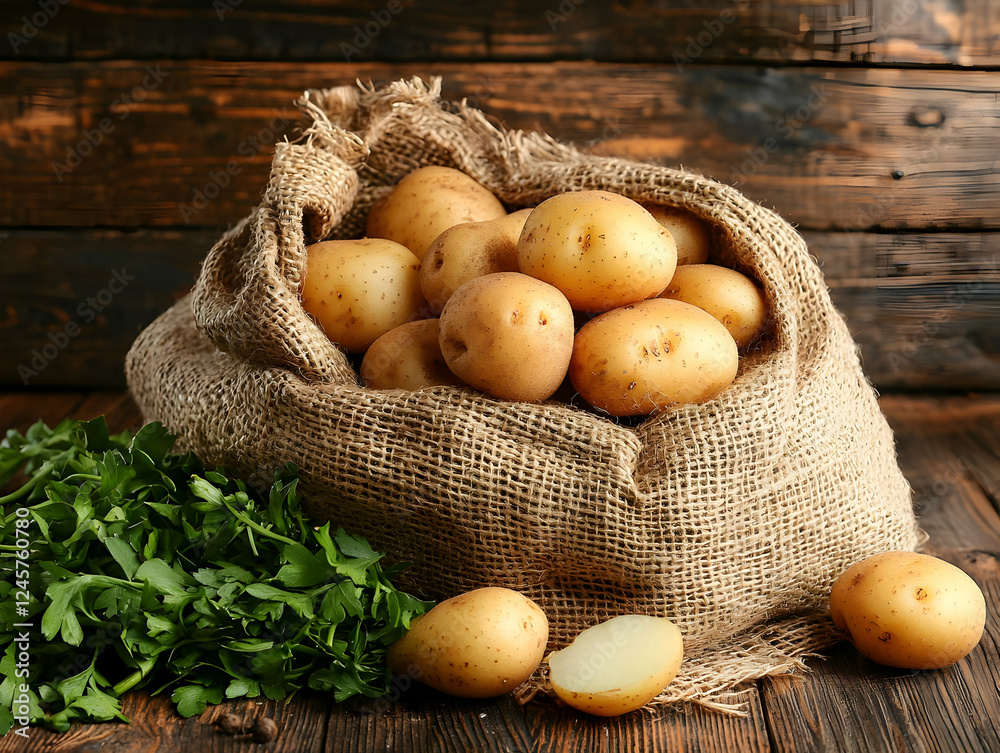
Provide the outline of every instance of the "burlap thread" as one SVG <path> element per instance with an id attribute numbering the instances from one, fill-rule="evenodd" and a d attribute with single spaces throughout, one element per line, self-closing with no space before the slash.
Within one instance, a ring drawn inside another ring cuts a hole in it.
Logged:
<path id="1" fill-rule="evenodd" d="M 666 616 L 682 629 L 687 653 L 680 674 L 656 702 L 692 701 L 731 710 L 729 691 L 743 681 L 803 668 L 802 658 L 836 641 L 826 603 L 834 578 L 848 565 L 879 550 L 916 548 L 919 538 L 908 487 L 897 464 L 892 435 L 859 364 L 855 345 L 801 236 L 787 222 L 729 187 L 688 171 L 589 154 L 542 134 L 505 131 L 476 109 L 440 99 L 440 82 L 413 79 L 378 88 L 357 86 L 307 92 L 299 103 L 303 116 L 301 138 L 278 145 L 261 205 L 211 248 L 192 294 L 157 319 L 136 341 L 126 360 L 127 382 L 146 420 L 161 420 L 202 457 L 264 480 L 284 461 L 298 464 L 310 513 L 362 535 L 393 558 L 413 563 L 404 585 L 436 599 L 488 584 L 512 587 L 540 603 L 551 621 L 550 648 L 563 647 L 580 630 L 613 615 L 633 612 Z M 350 363 L 301 307 L 298 292 L 308 242 L 361 236 L 368 208 L 410 170 L 429 163 L 458 167 L 488 187 L 511 209 L 531 206 L 557 193 L 585 189 L 611 190 L 638 200 L 685 207 L 710 222 L 721 254 L 762 283 L 773 315 L 768 337 L 743 363 L 734 386 L 707 404 L 679 407 L 629 427 L 567 405 L 504 403 L 463 388 L 443 387 L 411 392 L 362 389 Z M 543 672 L 518 689 L 523 700 L 546 686 Z"/>

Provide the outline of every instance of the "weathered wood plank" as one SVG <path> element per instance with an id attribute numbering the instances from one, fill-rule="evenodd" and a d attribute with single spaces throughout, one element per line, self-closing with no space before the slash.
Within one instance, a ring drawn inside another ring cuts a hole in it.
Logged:
<path id="1" fill-rule="evenodd" d="M 234 713 L 249 727 L 256 720 L 267 716 L 277 724 L 278 736 L 265 747 L 269 753 L 320 753 L 351 750 L 327 744 L 325 722 L 330 706 L 323 696 L 312 693 L 294 696 L 286 702 L 247 700 L 226 703 L 206 709 L 201 715 L 185 719 L 178 715 L 168 695 L 153 697 L 139 691 L 123 695 L 122 711 L 131 723 L 77 724 L 64 734 L 31 727 L 28 740 L 9 734 L 0 739 L 0 753 L 56 753 L 64 751 L 79 753 L 102 750 L 129 751 L 155 751 L 174 753 L 196 750 L 200 753 L 228 753 L 256 746 L 250 734 L 227 735 L 214 724 L 223 714 Z"/>
<path id="2" fill-rule="evenodd" d="M 167 57 L 274 60 L 534 60 L 590 58 L 599 60 L 667 62 L 684 67 L 692 63 L 748 61 L 769 62 L 816 61 L 846 63 L 996 66 L 1000 60 L 1000 20 L 989 0 L 918 2 L 914 0 L 857 0 L 850 2 L 711 0 L 702 3 L 680 2 L 561 0 L 543 4 L 526 0 L 439 2 L 430 7 L 408 0 L 355 3 L 332 0 L 321 2 L 266 2 L 175 0 L 137 6 L 120 0 L 99 5 L 51 2 L 13 2 L 0 24 L 0 57 L 101 59 Z"/>
<path id="3" fill-rule="evenodd" d="M 0 347 L 5 355 L 0 366 L 0 383 L 27 387 L 91 386 L 124 386 L 124 357 L 133 340 L 143 328 L 189 289 L 196 277 L 200 263 L 219 233 L 212 231 L 141 231 L 129 232 L 98 230 L 83 232 L 34 230 L 12 233 L 0 244 L 5 270 L 0 280 Z"/>
<path id="4" fill-rule="evenodd" d="M 882 752 L 897 751 L 955 751 L 985 753 L 1000 748 L 1000 736 L 994 721 L 1000 713 L 1000 699 L 991 680 L 991 663 L 998 660 L 996 645 L 1000 632 L 992 622 L 978 649 L 954 666 L 940 670 L 913 672 L 884 668 L 863 658 L 850 646 L 842 644 L 810 674 L 767 678 L 761 683 L 776 753 L 794 753 L 819 750 Z M 990 604 L 997 603 L 996 574 L 990 580 Z"/>
<path id="5" fill-rule="evenodd" d="M 484 753 L 501 753 L 533 750 L 531 731 L 525 721 L 524 711 L 510 695 L 494 699 L 461 699 L 448 697 L 420 686 L 415 686 L 395 700 L 362 700 L 332 707 L 325 731 L 329 747 L 325 749 L 337 753 L 363 753 L 388 750 L 411 751 L 438 751 L 442 753 L 461 753 L 475 750 Z"/>
<path id="6" fill-rule="evenodd" d="M 911 233 L 805 232 L 804 236 L 823 269 L 833 299 L 859 345 L 865 371 L 879 389 L 995 389 L 1000 386 L 1000 233 Z"/>
<path id="7" fill-rule="evenodd" d="M 48 425 L 53 426 L 67 416 L 75 414 L 76 409 L 83 403 L 84 399 L 79 392 L 20 392 L 0 394 L 0 423 L 3 427 L 3 435 L 10 428 L 23 433 L 36 422 L 42 421 Z"/>
<path id="8" fill-rule="evenodd" d="M 533 704 L 526 707 L 525 712 L 532 727 L 535 753 L 557 753 L 563 751 L 641 751 L 660 753 L 679 751 L 706 753 L 733 751 L 759 753 L 772 750 L 759 694 L 753 685 L 742 686 L 741 699 L 747 703 L 745 716 L 722 714 L 697 707 L 636 712 L 621 717 L 599 718 L 584 715 L 548 704 Z"/>
<path id="9" fill-rule="evenodd" d="M 139 331 L 188 290 L 197 274 L 200 262 L 219 233 L 211 230 L 145 230 L 132 232 L 101 230 L 35 230 L 10 232 L 0 246 L 5 258 L 5 272 L 0 278 L 0 349 L 6 356 L 0 363 L 0 385 L 60 388 L 123 387 L 122 359 Z M 859 344 L 867 376 L 881 389 L 988 389 L 1000 386 L 1000 233 L 883 234 L 806 231 L 805 238 L 822 267 L 834 301 Z M 135 278 L 116 294 L 116 270 L 124 278 Z"/>
<path id="10" fill-rule="evenodd" d="M 806 68 L 758 69 L 741 66 L 696 66 L 681 73 L 673 68 L 579 62 L 538 64 L 325 64 L 162 61 L 47 64 L 0 62 L 0 134 L 9 148 L 0 153 L 0 226 L 222 226 L 238 220 L 257 202 L 268 173 L 270 144 L 292 128 L 296 113 L 290 103 L 306 88 L 353 83 L 358 78 L 383 82 L 405 76 L 443 74 L 446 98 L 467 97 L 511 128 L 542 130 L 595 151 L 686 167 L 735 185 L 801 226 L 813 229 L 995 229 L 1000 227 L 1000 176 L 996 169 L 1000 131 L 1000 72 Z"/>
<path id="11" fill-rule="evenodd" d="M 923 527 L 930 535 L 927 551 L 951 561 L 969 573 L 985 591 L 989 612 L 986 631 L 977 649 L 954 666 L 935 671 L 910 672 L 881 667 L 863 658 L 846 643 L 831 652 L 829 660 L 814 665 L 814 672 L 806 675 L 768 678 L 762 682 L 762 694 L 776 751 L 841 750 L 887 751 L 914 750 L 992 751 L 1000 748 L 1000 735 L 994 721 L 1000 717 L 1000 695 L 996 667 L 1000 661 L 1000 626 L 993 608 L 1000 598 L 1000 518 L 995 502 L 974 479 L 963 451 L 975 435 L 1000 433 L 1000 399 L 969 397 L 932 400 L 895 395 L 879 400 L 897 435 L 901 468 L 914 486 L 915 500 Z M 975 442 L 980 449 L 975 468 L 993 477 L 1000 465 L 1000 455 Z"/>
<path id="12" fill-rule="evenodd" d="M 914 505 L 921 526 L 930 536 L 929 547 L 932 552 L 988 552 L 1000 557 L 1000 518 L 997 498 L 990 496 L 986 486 L 979 481 L 961 449 L 973 441 L 978 447 L 979 476 L 983 474 L 982 467 L 988 463 L 994 469 L 1000 466 L 1000 453 L 975 439 L 984 432 L 994 437 L 1000 434 L 1000 400 L 993 396 L 966 399 L 973 404 L 979 402 L 983 410 L 972 419 L 967 417 L 969 408 L 961 402 L 942 401 L 934 411 L 915 411 L 905 397 L 884 398 L 881 403 L 896 434 L 900 466 L 912 486 Z"/>

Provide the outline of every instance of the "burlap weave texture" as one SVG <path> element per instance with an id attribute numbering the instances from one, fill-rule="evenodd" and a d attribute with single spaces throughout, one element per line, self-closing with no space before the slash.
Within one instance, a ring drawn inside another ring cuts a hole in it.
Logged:
<path id="1" fill-rule="evenodd" d="M 712 703 L 741 681 L 801 667 L 801 657 L 834 641 L 826 600 L 834 578 L 851 563 L 880 550 L 915 548 L 919 539 L 907 485 L 898 468 L 891 432 L 862 373 L 854 343 L 801 236 L 781 218 L 728 187 L 688 171 L 587 154 L 540 134 L 505 131 L 473 108 L 439 99 L 440 81 L 411 80 L 379 88 L 343 87 L 305 94 L 301 138 L 278 145 L 261 205 L 209 251 L 194 291 L 140 334 L 126 361 L 129 386 L 146 419 L 162 421 L 201 456 L 263 479 L 283 461 L 298 464 L 310 512 L 369 538 L 373 545 L 412 565 L 404 585 L 438 599 L 482 585 L 507 585 L 538 601 L 550 619 L 552 648 L 563 646 L 581 629 L 616 614 L 635 612 L 668 616 L 684 633 L 686 658 L 678 677 L 659 700 Z M 643 201 L 685 207 L 710 222 L 721 257 L 760 280 L 772 311 L 769 335 L 743 362 L 734 386 L 707 404 L 679 407 L 629 427 L 561 403 L 503 403 L 465 388 L 443 387 L 413 392 L 362 389 L 352 365 L 300 306 L 299 287 L 308 242 L 361 236 L 368 208 L 410 170 L 429 163 L 458 167 L 488 187 L 511 209 L 531 206 L 559 192 L 606 189 Z M 545 683 L 540 674 L 521 690 L 524 697 Z"/>

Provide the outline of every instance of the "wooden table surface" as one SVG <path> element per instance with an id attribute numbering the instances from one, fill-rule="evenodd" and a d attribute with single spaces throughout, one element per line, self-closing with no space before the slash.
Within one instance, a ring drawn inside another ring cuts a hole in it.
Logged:
<path id="1" fill-rule="evenodd" d="M 132 724 L 77 725 L 64 735 L 31 728 L 29 740 L 9 735 L 0 740 L 0 753 L 82 752 L 99 750 L 176 752 L 263 749 L 293 753 L 388 751 L 554 751 L 746 751 L 954 751 L 958 753 L 1000 751 L 1000 480 L 1000 395 L 925 396 L 892 395 L 880 400 L 897 437 L 900 463 L 913 488 L 914 503 L 929 538 L 927 550 L 964 568 L 987 594 L 987 628 L 979 645 L 967 658 L 944 670 L 912 672 L 881 668 L 862 658 L 846 643 L 808 662 L 808 673 L 770 677 L 740 686 L 747 713 L 743 716 L 725 715 L 695 706 L 634 713 L 611 719 L 592 718 L 539 700 L 520 707 L 510 696 L 480 701 L 458 700 L 417 688 L 393 702 L 357 699 L 339 705 L 317 693 L 304 693 L 282 703 L 244 700 L 211 707 L 199 716 L 182 720 L 166 698 L 130 693 L 122 705 Z M 65 417 L 88 418 L 104 414 L 113 429 L 137 428 L 142 419 L 127 394 L 120 391 L 0 392 L 0 429 L 24 429 L 40 418 L 51 425 Z M 231 738 L 212 723 L 227 712 L 249 720 L 268 715 L 278 724 L 278 738 L 264 747 L 245 737 Z"/>
<path id="2" fill-rule="evenodd" d="M 1000 17 L 995 0 L 753 0 L 493 0 L 486 2 L 391 0 L 164 0 L 154 3 L 3 0 L 0 35 L 0 429 L 105 414 L 114 428 L 136 427 L 141 418 L 123 390 L 123 357 L 139 331 L 190 289 L 207 251 L 223 230 L 251 212 L 267 180 L 274 143 L 295 129 L 294 101 L 305 89 L 443 75 L 445 98 L 466 100 L 509 129 L 538 130 L 598 153 L 693 169 L 774 208 L 802 232 L 861 351 L 865 374 L 881 393 L 932 552 L 960 565 L 984 587 L 989 610 L 986 634 L 973 655 L 943 671 L 910 673 L 878 668 L 843 644 L 809 663 L 809 673 L 770 678 L 741 687 L 748 714 L 737 718 L 689 706 L 600 721 L 539 701 L 520 707 L 510 698 L 470 703 L 415 689 L 393 703 L 354 700 L 339 706 L 314 693 L 284 703 L 232 702 L 185 721 L 166 699 L 130 694 L 123 705 L 133 723 L 80 726 L 63 735 L 32 729 L 30 739 L 1 738 L 0 751 L 233 751 L 251 748 L 251 740 L 224 736 L 212 724 L 223 713 L 274 717 L 280 734 L 267 750 L 300 751 L 1000 751 L 1000 625 L 1000 200 Z"/>

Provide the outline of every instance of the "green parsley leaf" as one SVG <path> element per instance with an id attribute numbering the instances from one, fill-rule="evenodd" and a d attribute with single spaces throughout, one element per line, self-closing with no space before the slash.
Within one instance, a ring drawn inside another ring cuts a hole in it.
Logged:
<path id="1" fill-rule="evenodd" d="M 39 422 L 23 434 L 11 430 L 0 444 L 0 486 L 23 473 L 22 485 L 0 498 L 5 508 L 0 529 L 0 547 L 12 551 L 20 529 L 29 524 L 32 546 L 27 579 L 12 557 L 0 558 L 0 617 L 13 622 L 11 591 L 26 585 L 32 597 L 28 620 L 40 615 L 37 650 L 33 655 L 29 722 L 64 731 L 74 723 L 122 719 L 119 698 L 132 688 L 171 692 L 179 713 L 189 717 L 226 698 L 263 696 L 277 701 L 306 686 L 331 693 L 337 701 L 359 694 L 376 697 L 388 691 L 387 649 L 431 603 L 397 590 L 391 582 L 402 566 L 381 567 L 381 555 L 365 541 L 327 523 L 319 528 L 302 513 L 295 467 L 279 467 L 269 488 L 257 489 L 224 468 L 208 469 L 192 454 L 172 454 L 174 438 L 161 424 L 148 424 L 134 434 L 111 435 L 103 418 L 88 421 L 64 421 L 52 429 Z M 0 633 L 0 732 L 11 728 L 16 646 L 13 633 Z"/>

